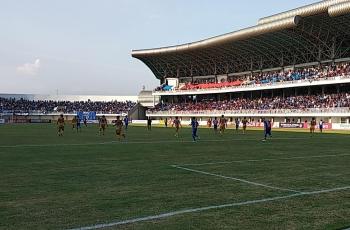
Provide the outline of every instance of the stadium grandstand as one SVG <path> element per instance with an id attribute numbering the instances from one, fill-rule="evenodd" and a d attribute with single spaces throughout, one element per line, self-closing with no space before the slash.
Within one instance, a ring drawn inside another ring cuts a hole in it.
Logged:
<path id="1" fill-rule="evenodd" d="M 21 94 L 0 94 L 0 117 L 2 122 L 9 123 L 26 123 L 30 122 L 35 123 L 48 123 L 57 120 L 59 115 L 63 114 L 66 119 L 70 120 L 78 114 L 82 114 L 81 116 L 87 118 L 90 123 L 97 122 L 97 118 L 103 115 L 105 115 L 109 121 L 113 120 L 117 116 L 133 115 L 131 114 L 138 106 L 138 96 L 92 96 L 58 95 L 43 95 Z"/>
<path id="2" fill-rule="evenodd" d="M 203 122 L 210 117 L 216 117 L 223 114 L 231 120 L 247 117 L 253 124 L 259 126 L 260 117 L 270 117 L 274 122 L 274 126 L 279 127 L 288 122 L 293 127 L 298 127 L 315 117 L 319 121 L 323 120 L 329 128 L 342 129 L 350 129 L 350 24 L 350 0 L 326 0 L 302 7 L 260 19 L 256 26 L 199 41 L 181 45 L 152 49 L 136 50 L 132 51 L 132 56 L 140 60 L 149 67 L 161 84 L 153 92 L 153 96 L 160 96 L 160 103 L 147 111 L 147 115 L 156 119 L 178 116 L 183 118 L 195 116 L 200 118 Z"/>
<path id="3" fill-rule="evenodd" d="M 258 14 L 262 7 L 292 7 L 297 3 L 289 1 L 228 1 L 189 2 L 171 1 L 122 1 L 79 1 L 64 1 L 32 3 L 9 1 L 4 6 L 4 22 L 13 34 L 4 29 L 5 38 L 3 60 L 1 64 L 4 90 L 51 92 L 59 87 L 60 92 L 134 92 L 136 96 L 61 95 L 56 90 L 56 95 L 24 94 L 0 94 L 0 230 L 37 229 L 95 230 L 122 229 L 126 230 L 161 229 L 175 230 L 192 229 L 208 230 L 235 229 L 253 230 L 260 229 L 327 229 L 350 230 L 350 0 L 325 0 L 261 19 L 252 27 L 187 44 L 158 48 L 131 51 L 130 45 L 152 41 L 138 35 L 161 36 L 165 31 L 158 31 L 172 21 L 179 25 L 171 29 L 174 34 L 181 35 L 183 29 L 196 22 L 212 24 L 213 17 L 218 22 L 229 15 L 235 22 L 238 15 L 232 12 L 248 8 L 248 18 Z M 142 68 L 148 67 L 157 79 L 150 90 L 146 88 L 150 82 L 135 78 L 140 72 L 130 58 Z M 39 70 L 40 59 L 17 66 L 10 64 L 34 55 L 30 50 L 42 55 L 43 68 Z M 145 84 L 137 95 L 133 90 Z M 179 19 L 179 14 L 192 16 Z M 29 33 L 35 35 L 36 40 L 30 39 Z"/>

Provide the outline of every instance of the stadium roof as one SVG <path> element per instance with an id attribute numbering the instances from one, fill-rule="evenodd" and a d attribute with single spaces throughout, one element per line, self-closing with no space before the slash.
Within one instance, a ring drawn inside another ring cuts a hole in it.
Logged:
<path id="1" fill-rule="evenodd" d="M 260 19 L 258 25 L 248 28 L 192 43 L 167 47 L 132 51 L 132 56 L 142 61 L 150 68 L 157 78 L 162 79 L 166 77 L 184 77 L 199 76 L 220 75 L 288 66 L 299 64 L 346 58 L 350 57 L 350 0 L 327 0 L 271 16 Z"/>

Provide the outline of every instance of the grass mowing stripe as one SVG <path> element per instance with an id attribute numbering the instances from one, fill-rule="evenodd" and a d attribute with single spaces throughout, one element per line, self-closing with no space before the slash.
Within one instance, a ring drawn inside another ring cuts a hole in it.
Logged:
<path id="1" fill-rule="evenodd" d="M 250 181 L 238 178 L 225 176 L 217 174 L 207 172 L 193 169 L 173 165 L 172 167 L 183 170 L 191 172 L 199 173 L 200 174 L 212 176 L 221 178 L 226 179 L 233 180 L 241 182 L 252 185 L 268 188 L 276 190 L 286 191 L 298 193 L 303 193 L 300 191 L 277 187 L 263 184 Z"/>
<path id="2" fill-rule="evenodd" d="M 243 202 L 226 204 L 210 206 L 198 208 L 187 209 L 171 212 L 161 214 L 157 215 L 138 218 L 121 221 L 114 222 L 103 224 L 99 224 L 91 226 L 82 227 L 69 229 L 70 230 L 91 230 L 112 227 L 129 224 L 153 220 L 157 220 L 184 214 L 199 212 L 216 209 L 220 209 L 224 208 L 233 207 L 243 206 L 247 205 L 263 203 L 275 201 L 304 196 L 308 196 L 334 192 L 344 191 L 345 190 L 349 190 L 350 186 L 345 186 L 347 187 L 342 187 L 330 189 L 307 192 L 298 193 L 284 196 L 280 196 L 255 200 L 247 201 Z"/>
<path id="3" fill-rule="evenodd" d="M 21 145 L 14 145 L 0 146 L 0 148 L 15 148 L 38 147 L 52 147 L 69 146 L 83 146 L 100 145 L 104 145 L 113 144 L 117 142 L 118 141 L 111 141 L 109 142 L 90 143 L 82 143 L 64 144 L 33 144 L 25 145 L 27 144 Z"/>
<path id="4" fill-rule="evenodd" d="M 12 145 L 8 145 L 0 146 L 0 148 L 16 148 L 37 147 L 45 147 L 76 146 L 82 146 L 101 145 L 130 144 L 155 144 L 182 143 L 193 143 L 193 141 L 191 140 L 161 140 L 157 139 L 159 140 L 154 140 L 146 141 L 142 140 L 126 141 L 113 141 L 97 143 L 83 143 L 61 144 L 34 144 Z M 197 141 L 201 143 L 222 142 L 243 141 L 258 141 L 261 139 L 253 138 L 247 138 L 245 139 L 236 139 L 224 140 L 226 139 L 220 140 L 203 140 Z M 312 139 L 312 137 L 308 138 L 274 138 L 271 140 L 299 140 Z M 331 139 L 329 138 L 317 138 L 320 139 Z"/>
<path id="5" fill-rule="evenodd" d="M 243 160 L 231 161 L 213 162 L 206 163 L 190 164 L 183 164 L 171 165 L 174 166 L 199 166 L 212 165 L 227 164 L 240 163 L 255 162 L 274 161 L 290 160 L 297 159 L 303 159 L 322 158 L 335 157 L 350 156 L 350 154 L 335 154 L 331 155 L 318 155 L 302 157 L 295 157 L 277 158 L 273 158 L 259 159 Z"/>

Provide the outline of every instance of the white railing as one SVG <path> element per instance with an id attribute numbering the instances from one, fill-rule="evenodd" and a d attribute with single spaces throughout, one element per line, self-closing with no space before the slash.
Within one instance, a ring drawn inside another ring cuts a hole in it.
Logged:
<path id="1" fill-rule="evenodd" d="M 246 114 L 265 115 L 284 114 L 288 117 L 288 114 L 350 114 L 350 107 L 342 107 L 340 108 L 319 108 L 297 109 L 287 109 L 265 110 L 253 110 L 255 109 L 249 110 L 205 110 L 183 111 L 172 110 L 168 111 L 147 111 L 147 116 L 171 116 L 180 115 L 178 116 L 185 115 L 183 116 L 190 115 L 209 115 L 207 114 L 214 115 L 235 115 Z"/>
<path id="2" fill-rule="evenodd" d="M 189 92 L 200 93 L 207 92 L 215 90 L 219 91 L 223 90 L 227 91 L 227 90 L 248 89 L 256 88 L 258 87 L 279 86 L 285 86 L 303 83 L 312 83 L 320 81 L 332 81 L 337 80 L 350 79 L 350 75 L 347 75 L 343 76 L 328 77 L 320 78 L 314 78 L 291 81 L 274 82 L 257 84 L 251 84 L 236 86 L 217 88 L 195 89 L 178 89 L 167 91 L 158 91 L 154 90 L 153 93 L 156 94 L 173 94 Z"/>

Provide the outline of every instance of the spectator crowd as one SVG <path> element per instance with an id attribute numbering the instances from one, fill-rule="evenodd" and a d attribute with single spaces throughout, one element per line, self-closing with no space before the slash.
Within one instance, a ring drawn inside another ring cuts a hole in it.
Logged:
<path id="1" fill-rule="evenodd" d="M 67 113 L 73 113 L 81 111 L 86 112 L 99 112 L 109 114 L 117 114 L 126 113 L 137 104 L 131 101 L 121 102 L 116 101 L 106 102 L 94 102 L 89 100 L 87 101 L 78 101 L 74 102 L 66 101 L 34 101 L 22 99 L 18 100 L 12 99 L 0 98 L 0 111 L 28 112 L 52 113 L 52 112 Z"/>
<path id="2" fill-rule="evenodd" d="M 183 103 L 165 104 L 161 104 L 157 105 L 154 109 L 150 110 L 151 112 L 166 111 L 224 111 L 247 110 L 268 110 L 291 109 L 297 109 L 299 110 L 317 108 L 337 108 L 350 107 L 350 94 L 344 93 L 339 94 L 320 95 L 298 96 L 294 96 L 282 98 L 283 97 L 263 98 L 251 99 L 239 98 L 230 100 L 218 101 L 203 101 L 195 103 Z"/>
<path id="3" fill-rule="evenodd" d="M 335 65 L 312 67 L 303 69 L 299 69 L 286 71 L 272 72 L 258 73 L 242 76 L 234 76 L 228 77 L 227 81 L 216 82 L 214 78 L 210 79 L 196 79 L 192 82 L 188 82 L 178 88 L 181 90 L 206 89 L 215 88 L 236 87 L 252 85 L 270 84 L 303 80 L 314 81 L 330 78 L 338 76 L 346 76 L 350 75 L 350 63 L 340 63 Z M 167 85 L 168 84 L 164 84 L 154 90 L 159 91 L 169 91 L 174 88 Z"/>

